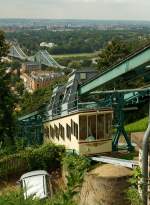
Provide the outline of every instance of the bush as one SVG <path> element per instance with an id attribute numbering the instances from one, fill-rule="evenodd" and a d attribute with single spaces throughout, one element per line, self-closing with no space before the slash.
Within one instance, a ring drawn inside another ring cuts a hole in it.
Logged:
<path id="1" fill-rule="evenodd" d="M 10 145 L 4 147 L 3 148 L 1 144 L 0 146 L 0 159 L 5 156 L 12 154 L 15 152 L 16 152 L 16 148 L 14 146 Z"/>
<path id="2" fill-rule="evenodd" d="M 74 199 L 75 194 L 78 192 L 77 189 L 82 184 L 85 172 L 88 170 L 89 166 L 89 161 L 85 158 L 80 156 L 74 155 L 70 155 L 68 156 L 64 156 L 63 160 L 62 161 L 62 165 L 66 167 L 68 174 L 67 178 L 68 182 L 66 189 L 66 191 L 61 191 L 56 193 L 51 199 L 47 199 L 42 201 L 37 199 L 35 200 L 30 199 L 24 200 L 23 195 L 19 190 L 12 192 L 3 193 L 3 194 L 0 198 L 0 205 L 41 205 L 39 204 L 46 205 L 76 205 L 76 203 Z M 64 148 L 59 146 L 60 147 L 56 146 L 50 144 L 42 146 L 38 149 L 34 150 L 34 154 L 30 155 L 30 160 L 33 161 L 29 163 L 33 164 L 31 165 L 35 164 L 35 160 L 39 160 L 38 164 L 38 168 L 40 166 L 50 165 L 53 159 L 53 163 L 54 161 L 54 156 L 60 163 L 60 157 L 62 157 L 62 153 L 64 152 Z M 42 155 L 45 163 L 43 165 L 43 159 L 41 162 L 41 157 Z M 50 157 L 46 156 L 48 152 L 52 156 Z"/>
<path id="3" fill-rule="evenodd" d="M 129 189 L 127 191 L 127 197 L 128 199 L 131 203 L 131 205 L 143 205 L 141 197 L 138 191 L 138 186 L 139 182 L 142 177 L 141 171 L 139 167 L 138 167 L 134 169 L 133 175 L 131 179 L 130 178 L 129 182 L 131 185 Z"/>
<path id="4" fill-rule="evenodd" d="M 62 163 L 64 167 L 67 172 L 67 177 L 66 175 L 67 181 L 67 188 L 65 192 L 61 194 L 62 198 L 63 204 L 68 205 L 75 203 L 74 196 L 80 191 L 79 189 L 82 184 L 84 177 L 85 174 L 88 169 L 90 164 L 88 159 L 87 158 L 76 155 L 68 155 L 63 158 L 63 162 Z"/>
<path id="5" fill-rule="evenodd" d="M 62 162 L 64 167 L 65 167 L 68 173 L 67 179 L 68 183 L 68 186 L 71 187 L 76 186 L 80 186 L 82 184 L 85 172 L 88 170 L 90 163 L 88 159 L 84 157 L 76 155 L 68 155 L 63 158 L 63 162 Z"/>
<path id="6" fill-rule="evenodd" d="M 19 190 L 15 191 L 13 193 L 13 191 L 6 193 L 4 193 L 4 194 L 0 196 L 0 205 L 41 205 L 41 201 L 37 199 L 35 200 L 33 200 L 30 198 L 26 200 L 24 200 L 23 195 L 23 193 Z"/>
<path id="7" fill-rule="evenodd" d="M 61 165 L 61 160 L 65 150 L 63 146 L 57 146 L 53 144 L 45 144 L 47 145 L 40 146 L 40 147 L 35 149 L 31 148 L 29 148 L 24 151 L 17 154 L 15 154 L 7 156 L 0 160 L 0 177 L 12 175 L 21 174 L 26 171 L 31 171 L 37 169 L 43 169 L 48 170 L 50 167 L 50 170 L 54 170 L 60 167 Z"/>
<path id="8" fill-rule="evenodd" d="M 26 138 L 20 137 L 16 137 L 15 140 L 15 145 L 14 145 L 16 152 L 19 152 L 23 150 L 27 147 L 27 143 L 28 143 Z"/>
<path id="9" fill-rule="evenodd" d="M 15 191 L 12 191 L 4 194 L 0 196 L 0 205 L 74 205 L 76 204 L 72 201 L 67 199 L 68 200 L 64 200 L 64 196 L 62 192 L 60 194 L 60 192 L 55 195 L 50 199 L 49 198 L 45 200 L 34 199 L 30 198 L 26 200 L 24 200 L 23 195 L 23 193 L 19 190 Z"/>
<path id="10" fill-rule="evenodd" d="M 30 151 L 27 158 L 28 160 L 28 164 L 29 170 L 39 169 L 43 169 L 48 170 L 49 168 L 53 170 L 59 167 L 60 167 L 62 157 L 65 151 L 65 148 L 63 146 L 59 146 L 52 144 L 47 144 L 42 146 L 37 149 L 33 149 L 31 152 Z"/>

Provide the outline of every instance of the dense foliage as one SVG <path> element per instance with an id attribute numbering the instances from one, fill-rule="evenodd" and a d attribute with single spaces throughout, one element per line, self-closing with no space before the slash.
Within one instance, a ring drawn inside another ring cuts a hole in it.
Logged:
<path id="1" fill-rule="evenodd" d="M 5 146 L 9 144 L 14 144 L 14 118 L 13 114 L 15 106 L 16 100 L 15 96 L 14 95 L 11 90 L 10 79 L 10 75 L 8 71 L 6 66 L 2 63 L 1 59 L 7 55 L 8 49 L 8 44 L 6 43 L 4 33 L 0 31 L 0 147 Z"/>
<path id="2" fill-rule="evenodd" d="M 0 33 L 0 60 L 1 62 L 1 58 L 6 56 L 8 51 L 9 46 L 8 45 L 6 42 L 4 34 L 1 30 Z"/>
<path id="3" fill-rule="evenodd" d="M 67 178 L 68 183 L 66 188 L 65 191 L 63 190 L 58 191 L 51 199 L 47 199 L 43 201 L 37 200 L 39 199 L 34 200 L 30 199 L 24 200 L 23 195 L 23 193 L 19 190 L 3 193 L 4 194 L 0 196 L 0 205 L 6 204 L 9 205 L 41 205 L 39 204 L 48 205 L 76 205 L 78 204 L 74 197 L 78 192 L 80 190 L 76 189 L 81 186 L 85 172 L 88 170 L 89 166 L 89 161 L 85 158 L 79 156 L 73 155 L 66 155 L 62 161 L 62 165 L 66 167 L 68 173 Z M 49 166 L 53 165 L 52 164 L 50 160 L 49 162 Z M 45 159 L 46 158 L 43 158 L 43 163 Z"/>
<path id="4" fill-rule="evenodd" d="M 127 56 L 130 52 L 128 45 L 123 42 L 120 41 L 116 39 L 117 40 L 113 40 L 109 42 L 103 51 L 99 54 L 98 65 L 99 69 L 102 71 L 109 68 L 109 67 L 118 62 Z"/>
<path id="5" fill-rule="evenodd" d="M 78 187 L 82 184 L 85 172 L 88 170 L 90 163 L 90 161 L 86 158 L 81 156 L 75 155 L 67 155 L 67 156 L 63 158 L 63 163 L 64 169 L 66 169 L 68 173 L 66 177 L 67 177 L 67 180 L 68 184 L 67 182 L 68 187 L 74 187 L 72 188 Z"/>
<path id="6" fill-rule="evenodd" d="M 55 170 L 55 169 L 60 167 L 61 160 L 65 151 L 64 147 L 62 146 L 57 146 L 53 144 L 47 144 L 37 148 L 27 148 L 23 151 L 19 153 L 6 156 L 4 158 L 0 159 L 0 177 L 6 177 L 10 175 L 15 175 L 20 174 L 26 171 L 30 171 L 38 169 L 51 170 Z"/>
<path id="7" fill-rule="evenodd" d="M 24 92 L 20 99 L 20 102 L 21 112 L 18 114 L 21 115 L 27 114 L 36 110 L 42 106 L 46 105 L 45 104 L 50 102 L 50 97 L 51 99 L 52 92 L 54 88 L 55 87 L 59 84 L 64 84 L 62 83 L 66 82 L 67 77 L 64 75 L 65 76 L 56 79 L 51 82 L 51 83 L 48 87 L 39 89 L 37 90 L 33 93 Z"/>
<path id="8" fill-rule="evenodd" d="M 118 39 L 119 38 L 137 45 L 138 44 L 149 36 L 149 28 L 141 29 L 119 30 L 103 30 L 91 29 L 81 28 L 83 29 L 78 29 L 71 31 L 51 31 L 46 29 L 38 30 L 39 31 L 33 30 L 23 30 L 11 33 L 7 33 L 7 38 L 12 41 L 17 41 L 21 46 L 27 53 L 29 55 L 34 53 L 38 50 L 42 48 L 40 48 L 40 43 L 43 42 L 51 42 L 56 44 L 56 46 L 49 48 L 49 52 L 52 54 L 77 53 L 83 53 L 94 52 L 103 48 L 107 43 L 109 41 L 114 37 Z"/>
<path id="9" fill-rule="evenodd" d="M 141 197 L 138 191 L 138 187 L 139 187 L 140 180 L 142 177 L 141 171 L 139 167 L 135 168 L 135 169 L 133 173 L 133 174 L 132 178 L 129 181 L 131 185 L 128 191 L 127 192 L 127 197 L 131 203 L 131 205 L 143 205 Z M 141 187 L 142 189 L 142 186 Z"/>
<path id="10" fill-rule="evenodd" d="M 31 198 L 26 199 L 28 200 L 24 200 L 23 195 L 23 193 L 19 190 L 15 190 L 17 191 L 12 191 L 4 194 L 1 196 L 0 197 L 0 205 L 31 205 L 77 205 L 74 201 L 70 199 L 71 200 L 65 200 L 64 195 L 62 192 L 58 192 L 57 194 L 52 197 L 52 199 L 46 199 L 42 201 L 38 199 L 34 199 L 34 200 Z"/>

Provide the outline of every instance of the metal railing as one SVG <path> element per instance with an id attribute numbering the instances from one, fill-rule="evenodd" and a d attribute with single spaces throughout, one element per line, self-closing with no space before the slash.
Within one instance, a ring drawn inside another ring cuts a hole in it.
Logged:
<path id="1" fill-rule="evenodd" d="M 99 104 L 97 104 L 97 103 L 93 101 L 94 102 L 81 102 L 79 97 L 77 93 L 72 93 L 74 94 L 70 94 L 69 97 L 71 97 L 75 99 L 71 101 L 66 102 L 68 103 L 59 102 L 61 103 L 57 106 L 53 105 L 50 110 L 51 110 L 52 113 L 50 115 L 47 110 L 47 113 L 45 115 L 45 119 L 56 119 L 60 117 L 60 116 L 64 116 L 69 114 L 72 113 L 78 112 L 80 111 L 95 110 L 100 108 Z"/>

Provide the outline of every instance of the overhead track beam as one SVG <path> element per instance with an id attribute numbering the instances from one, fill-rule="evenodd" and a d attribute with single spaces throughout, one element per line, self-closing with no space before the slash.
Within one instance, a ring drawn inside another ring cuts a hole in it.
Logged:
<path id="1" fill-rule="evenodd" d="M 90 95 L 105 94 L 121 93 L 125 93 L 136 92 L 141 92 L 150 91 L 150 87 L 148 88 L 143 88 L 135 89 L 131 89 L 117 90 L 113 90 L 101 91 L 97 91 L 89 93 Z"/>
<path id="2" fill-rule="evenodd" d="M 80 86 L 79 89 L 79 95 L 84 95 L 94 90 L 95 90 L 101 86 L 131 71 L 135 70 L 140 67 L 143 67 L 143 71 L 145 67 L 149 65 L 150 61 L 150 45 L 146 47 L 137 52 L 132 55 L 131 55 L 124 60 L 117 64 L 113 66 L 109 69 L 87 82 Z"/>

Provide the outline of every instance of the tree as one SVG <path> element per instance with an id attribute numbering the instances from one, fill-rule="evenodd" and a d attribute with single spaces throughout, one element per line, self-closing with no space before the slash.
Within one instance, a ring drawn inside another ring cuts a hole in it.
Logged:
<path id="1" fill-rule="evenodd" d="M 25 87 L 24 89 L 24 84 L 22 80 L 19 81 L 15 83 L 17 84 L 15 85 L 16 89 L 20 96 L 22 96 L 24 92 Z"/>
<path id="2" fill-rule="evenodd" d="M 8 51 L 9 46 L 8 45 L 5 40 L 5 37 L 3 32 L 1 30 L 0 32 L 0 63 L 2 58 L 2 57 L 6 56 Z"/>
<path id="3" fill-rule="evenodd" d="M 16 60 L 11 63 L 11 67 L 13 70 L 17 70 L 17 76 L 20 77 L 20 73 L 21 63 L 18 61 Z"/>
<path id="4" fill-rule="evenodd" d="M 68 66 L 69 68 L 76 69 L 80 69 L 82 67 L 80 61 L 73 61 L 69 63 Z"/>
<path id="5" fill-rule="evenodd" d="M 82 66 L 85 67 L 90 67 L 92 63 L 92 60 L 90 59 L 84 59 L 82 63 Z"/>
<path id="6" fill-rule="evenodd" d="M 99 54 L 98 65 L 99 70 L 102 71 L 106 69 L 112 65 L 120 61 L 121 60 L 130 53 L 130 50 L 128 46 L 124 43 L 119 40 L 115 39 L 115 40 L 110 41 L 101 53 Z"/>
<path id="7" fill-rule="evenodd" d="M 7 55 L 8 49 L 8 45 L 5 39 L 4 34 L 1 30 L 0 33 L 0 143 L 2 143 L 2 145 L 6 145 L 8 142 L 9 141 L 12 145 L 14 142 L 14 119 L 13 115 L 15 102 L 15 98 L 11 91 L 10 80 L 10 74 L 6 71 L 8 71 L 4 64 L 2 63 L 1 59 Z"/>

